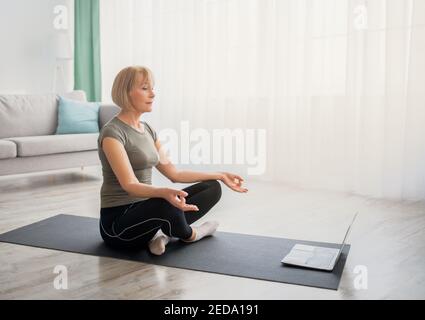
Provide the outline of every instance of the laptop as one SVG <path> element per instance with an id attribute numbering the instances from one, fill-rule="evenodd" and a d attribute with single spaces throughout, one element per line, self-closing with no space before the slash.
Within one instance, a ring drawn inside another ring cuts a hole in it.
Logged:
<path id="1" fill-rule="evenodd" d="M 289 254 L 284 257 L 281 261 L 283 264 L 292 265 L 308 268 L 330 271 L 333 270 L 344 248 L 346 241 L 351 230 L 353 224 L 358 214 L 356 213 L 353 219 L 346 232 L 343 242 L 339 248 L 333 248 L 313 246 L 298 244 L 294 245 Z"/>

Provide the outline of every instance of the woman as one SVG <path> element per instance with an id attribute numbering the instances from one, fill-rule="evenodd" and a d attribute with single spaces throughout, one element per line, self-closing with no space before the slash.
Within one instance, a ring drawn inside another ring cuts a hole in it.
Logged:
<path id="1" fill-rule="evenodd" d="M 162 255 L 171 236 L 186 242 L 193 242 L 213 234 L 218 226 L 218 222 L 208 221 L 199 226 L 190 225 L 206 214 L 221 198 L 221 189 L 218 179 L 235 191 L 244 193 L 249 190 L 241 186 L 243 179 L 237 175 L 225 172 L 207 173 L 177 170 L 162 151 L 160 142 L 157 138 L 156 131 L 140 118 L 146 112 L 151 112 L 154 99 L 152 72 L 147 68 L 135 66 L 125 68 L 119 72 L 113 83 L 112 96 L 114 102 L 122 110 L 101 129 L 98 141 L 99 157 L 102 165 L 103 181 L 101 192 L 101 210 L 100 229 L 101 235 L 106 244 L 118 248 L 141 248 L 147 246 L 154 255 Z M 188 183 L 199 182 L 181 190 L 151 186 L 151 175 L 153 165 L 172 182 Z"/>

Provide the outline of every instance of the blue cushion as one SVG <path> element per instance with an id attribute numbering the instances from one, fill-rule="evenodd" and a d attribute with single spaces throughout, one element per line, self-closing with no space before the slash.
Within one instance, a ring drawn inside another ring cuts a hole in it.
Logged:
<path id="1" fill-rule="evenodd" d="M 100 103 L 84 102 L 72 100 L 59 96 L 58 117 L 58 126 L 55 134 L 67 134 L 90 133 L 94 133 L 99 132 L 99 127 L 98 122 Z"/>

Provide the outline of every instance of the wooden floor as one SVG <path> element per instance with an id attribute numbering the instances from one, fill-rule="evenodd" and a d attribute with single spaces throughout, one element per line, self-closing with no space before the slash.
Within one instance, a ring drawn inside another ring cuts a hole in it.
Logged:
<path id="1" fill-rule="evenodd" d="M 206 273 L 119 260 L 0 243 L 0 299 L 7 299 L 425 299 L 425 202 L 393 202 L 335 193 L 303 190 L 284 185 L 248 181 L 247 186 L 250 190 L 248 194 L 239 194 L 231 191 L 224 186 L 222 200 L 203 220 L 213 217 L 221 222 L 219 230 L 242 233 L 321 241 L 340 242 L 355 210 L 360 212 L 349 239 L 352 247 L 338 291 L 329 290 Z M 60 213 L 99 217 L 99 190 L 101 183 L 99 167 L 89 168 L 23 175 L 0 177 L 0 233 L 47 218 Z M 55 265 L 65 265 L 68 270 L 68 290 L 56 290 L 52 283 L 56 276 L 53 272 Z M 356 289 L 354 284 L 357 276 L 353 269 L 358 265 L 367 267 L 367 289 Z M 154 185 L 171 185 L 154 171 Z M 186 187 L 177 183 L 176 187 Z"/>

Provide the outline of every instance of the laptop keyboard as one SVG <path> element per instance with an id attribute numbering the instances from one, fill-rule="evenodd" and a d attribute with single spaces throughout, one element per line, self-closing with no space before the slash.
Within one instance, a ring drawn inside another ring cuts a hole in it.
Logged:
<path id="1" fill-rule="evenodd" d="M 338 252 L 334 249 L 330 248 L 321 248 L 319 247 L 314 249 L 314 255 L 306 260 L 306 265 L 324 267 L 324 268 L 329 267 L 335 257 L 337 253 Z"/>
<path id="2" fill-rule="evenodd" d="M 321 247 L 316 247 L 305 245 L 296 245 L 294 249 L 291 251 L 289 261 L 290 262 L 297 264 L 321 268 L 328 268 L 331 264 L 339 252 L 338 249 L 329 248 Z"/>
<path id="3" fill-rule="evenodd" d="M 324 256 L 316 256 L 306 259 L 308 260 L 304 263 L 307 265 L 312 266 L 322 267 L 324 268 L 329 267 L 334 257 L 334 255 L 330 256 L 331 255 L 328 255 Z"/>

